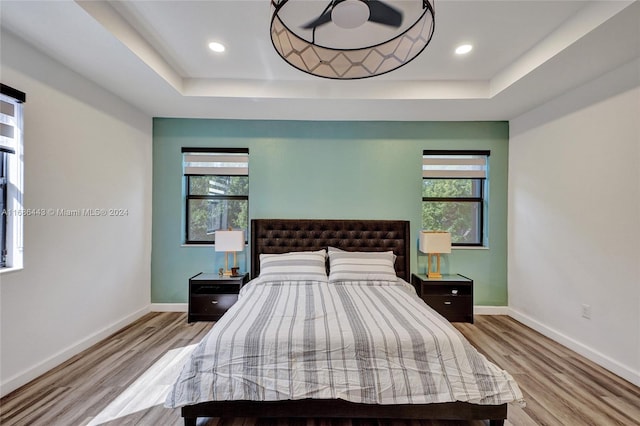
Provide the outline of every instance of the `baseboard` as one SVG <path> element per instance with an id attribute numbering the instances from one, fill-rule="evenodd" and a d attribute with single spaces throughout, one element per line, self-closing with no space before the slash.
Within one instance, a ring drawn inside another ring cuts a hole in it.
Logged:
<path id="1" fill-rule="evenodd" d="M 8 379 L 4 382 L 0 384 L 0 397 L 4 396 L 61 364 L 86 349 L 106 338 L 150 312 L 149 306 L 143 308 L 125 317 L 86 338 L 81 340 L 52 356 L 40 363 Z"/>
<path id="2" fill-rule="evenodd" d="M 506 306 L 474 306 L 474 315 L 509 315 L 509 308 Z"/>
<path id="3" fill-rule="evenodd" d="M 150 307 L 151 312 L 188 312 L 188 303 L 152 303 Z"/>
<path id="4" fill-rule="evenodd" d="M 570 349 L 637 386 L 640 386 L 640 372 L 636 371 L 601 353 L 568 336 L 514 309 L 509 309 L 509 316 L 529 327 Z"/>

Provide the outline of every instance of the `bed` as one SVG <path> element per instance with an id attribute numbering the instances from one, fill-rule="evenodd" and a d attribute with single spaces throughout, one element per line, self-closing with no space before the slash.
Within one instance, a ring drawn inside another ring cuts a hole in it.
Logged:
<path id="1" fill-rule="evenodd" d="M 251 276 L 256 277 L 241 290 L 239 300 L 216 324 L 194 351 L 168 395 L 165 406 L 180 409 L 186 426 L 195 425 L 198 417 L 233 417 L 282 418 L 305 417 L 415 419 L 489 420 L 491 425 L 503 425 L 507 415 L 507 402 L 522 401 L 522 394 L 510 375 L 487 361 L 443 318 L 418 298 L 410 284 L 410 231 L 408 221 L 375 220 L 257 219 L 251 221 Z"/>

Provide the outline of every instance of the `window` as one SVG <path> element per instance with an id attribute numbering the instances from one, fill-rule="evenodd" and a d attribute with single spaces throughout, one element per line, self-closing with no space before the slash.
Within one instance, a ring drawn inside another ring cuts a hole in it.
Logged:
<path id="1" fill-rule="evenodd" d="M 0 268 L 22 268 L 22 221 L 23 217 L 22 202 L 23 193 L 22 182 L 23 122 L 22 117 L 23 107 L 26 97 L 24 93 L 0 83 Z"/>
<path id="2" fill-rule="evenodd" d="M 424 150 L 423 155 L 422 216 L 422 229 L 447 231 L 451 233 L 452 245 L 456 246 L 481 246 L 485 244 L 484 219 L 486 207 L 486 187 L 488 158 L 490 153 L 486 151 L 442 151 Z"/>
<path id="3" fill-rule="evenodd" d="M 7 183 L 8 179 L 7 172 L 7 158 L 9 154 L 3 151 L 0 151 L 0 212 L 2 212 L 2 216 L 0 224 L 0 268 L 6 267 L 6 260 L 8 254 L 7 245 L 7 237 L 6 239 L 7 232 Z"/>
<path id="4" fill-rule="evenodd" d="M 248 227 L 248 201 L 249 197 L 248 154 L 248 149 L 233 149 L 183 148 L 183 170 L 185 186 L 185 219 L 185 244 L 214 244 L 214 235 L 216 230 L 233 228 L 244 230 L 246 238 Z"/>

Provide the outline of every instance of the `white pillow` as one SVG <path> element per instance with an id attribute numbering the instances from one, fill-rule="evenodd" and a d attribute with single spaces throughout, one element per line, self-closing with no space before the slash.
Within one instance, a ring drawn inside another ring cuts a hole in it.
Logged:
<path id="1" fill-rule="evenodd" d="M 396 273 L 394 268 L 395 256 L 392 251 L 384 252 L 350 252 L 329 250 L 329 257 L 330 267 L 329 282 L 332 283 L 350 281 L 379 281 L 396 282 L 397 278 Z"/>
<path id="2" fill-rule="evenodd" d="M 318 251 L 294 252 L 279 254 L 260 254 L 260 277 L 262 282 L 269 281 L 303 281 L 314 280 L 327 281 L 326 268 L 326 250 L 323 249 Z"/>
<path id="3" fill-rule="evenodd" d="M 346 252 L 346 250 L 342 250 L 342 249 L 330 246 L 328 248 L 328 254 L 330 254 L 332 252 Z M 393 255 L 393 263 L 395 266 L 395 261 L 397 257 L 393 252 L 381 252 L 384 253 L 392 253 Z M 364 253 L 369 253 L 367 252 L 361 252 Z"/>

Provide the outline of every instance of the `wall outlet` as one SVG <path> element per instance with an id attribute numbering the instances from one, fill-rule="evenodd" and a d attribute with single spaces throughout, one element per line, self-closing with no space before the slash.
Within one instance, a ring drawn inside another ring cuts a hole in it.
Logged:
<path id="1" fill-rule="evenodd" d="M 582 304 L 582 317 L 587 319 L 591 319 L 591 305 L 586 304 Z"/>

